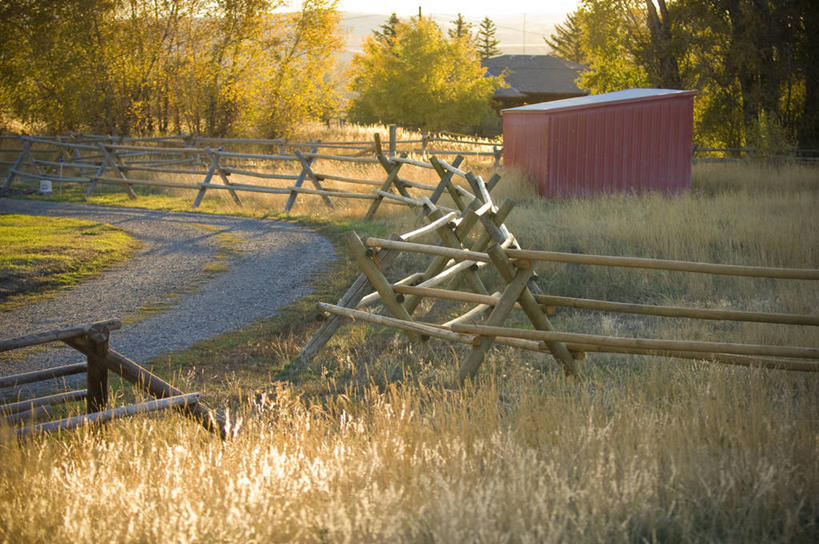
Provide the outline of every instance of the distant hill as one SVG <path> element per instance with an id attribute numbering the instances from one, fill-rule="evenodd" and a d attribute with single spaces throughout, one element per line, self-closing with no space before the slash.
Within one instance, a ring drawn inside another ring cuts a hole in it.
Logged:
<path id="1" fill-rule="evenodd" d="M 491 17 L 497 28 L 496 36 L 500 42 L 499 46 L 503 54 L 547 54 L 549 51 L 543 40 L 543 36 L 548 36 L 552 33 L 555 24 L 562 22 L 565 16 L 561 14 L 545 15 L 526 15 L 525 26 L 525 52 L 524 48 L 524 15 L 517 16 Z M 373 14 L 350 12 L 343 12 L 342 29 L 345 35 L 345 50 L 340 57 L 346 65 L 354 54 L 360 52 L 362 40 L 388 20 L 389 14 Z M 424 17 L 431 17 L 445 32 L 450 26 L 450 22 L 456 18 L 457 14 L 425 14 Z M 467 18 L 467 22 L 472 22 L 476 30 L 482 18 Z"/>

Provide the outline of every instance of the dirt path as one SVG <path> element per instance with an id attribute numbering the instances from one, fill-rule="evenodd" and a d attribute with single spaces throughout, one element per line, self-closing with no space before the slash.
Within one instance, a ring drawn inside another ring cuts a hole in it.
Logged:
<path id="1" fill-rule="evenodd" d="M 248 219 L 230 216 L 105 207 L 78 204 L 0 199 L 0 213 L 15 213 L 84 219 L 116 225 L 143 242 L 143 246 L 130 261 L 110 268 L 97 278 L 89 280 L 55 298 L 11 311 L 0 312 L 0 338 L 9 338 L 46 330 L 112 318 L 124 319 L 126 326 L 112 334 L 111 347 L 137 361 L 190 346 L 196 342 L 275 314 L 278 309 L 309 293 L 309 282 L 314 271 L 320 271 L 334 256 L 333 246 L 326 238 L 304 227 L 277 221 Z M 0 376 L 74 362 L 81 359 L 72 349 L 55 347 L 22 356 L 16 352 L 0 354 Z M 0 398 L 7 397 L 9 392 L 0 390 Z"/>

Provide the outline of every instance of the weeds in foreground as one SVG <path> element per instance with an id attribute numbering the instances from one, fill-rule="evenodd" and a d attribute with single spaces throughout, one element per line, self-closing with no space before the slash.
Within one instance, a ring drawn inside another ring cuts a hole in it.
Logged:
<path id="1" fill-rule="evenodd" d="M 555 373 L 523 372 L 510 360 L 511 375 L 488 377 L 475 387 L 457 391 L 434 387 L 395 384 L 343 390 L 312 402 L 284 384 L 231 416 L 243 426 L 237 439 L 221 444 L 190 422 L 171 416 L 117 422 L 98 433 L 86 431 L 0 446 L 0 541 L 213 541 L 236 542 L 527 541 L 550 542 L 583 541 L 814 541 L 819 532 L 819 469 L 815 461 L 818 381 L 812 376 L 710 366 L 695 363 L 635 362 L 626 368 L 594 370 L 589 380 L 576 384 Z"/>

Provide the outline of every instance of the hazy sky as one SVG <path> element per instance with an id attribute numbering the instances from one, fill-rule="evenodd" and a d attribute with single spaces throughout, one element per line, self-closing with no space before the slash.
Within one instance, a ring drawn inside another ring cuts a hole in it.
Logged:
<path id="1" fill-rule="evenodd" d="M 404 17 L 416 14 L 420 5 L 422 13 L 449 14 L 461 13 L 468 17 L 492 17 L 513 15 L 520 16 L 524 14 L 565 14 L 575 10 L 580 0 L 509 0 L 505 2 L 497 0 L 437 0 L 433 1 L 421 0 L 400 1 L 394 0 L 340 0 L 339 6 L 341 11 L 387 14 L 394 12 L 400 17 Z"/>

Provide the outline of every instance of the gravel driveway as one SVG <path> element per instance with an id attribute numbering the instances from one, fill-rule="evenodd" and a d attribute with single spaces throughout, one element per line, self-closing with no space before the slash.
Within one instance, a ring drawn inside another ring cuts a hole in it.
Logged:
<path id="1" fill-rule="evenodd" d="M 142 242 L 143 246 L 131 260 L 105 270 L 98 278 L 88 280 L 55 298 L 16 310 L 0 312 L 0 339 L 113 318 L 124 319 L 129 323 L 111 334 L 111 347 L 138 362 L 154 356 L 188 347 L 198 341 L 241 327 L 259 319 L 275 315 L 278 309 L 309 293 L 309 283 L 314 274 L 323 270 L 334 257 L 334 248 L 327 239 L 307 228 L 279 221 L 246 219 L 232 216 L 159 211 L 25 200 L 0 199 L 0 212 L 84 219 L 113 225 L 121 228 Z M 19 352 L 0 353 L 0 376 L 75 362 L 83 357 L 69 348 L 56 346 L 21 357 Z M 228 261 L 229 269 L 214 276 L 203 273 L 203 266 L 214 261 L 220 247 L 219 232 L 228 233 L 236 251 Z M 191 292 L 175 298 L 167 311 L 139 319 L 147 313 L 136 311 L 167 300 L 168 294 Z M 85 380 L 81 375 L 68 378 L 74 388 Z M 0 390 L 0 399 L 7 398 L 11 392 Z M 38 389 L 54 388 L 53 384 Z"/>

